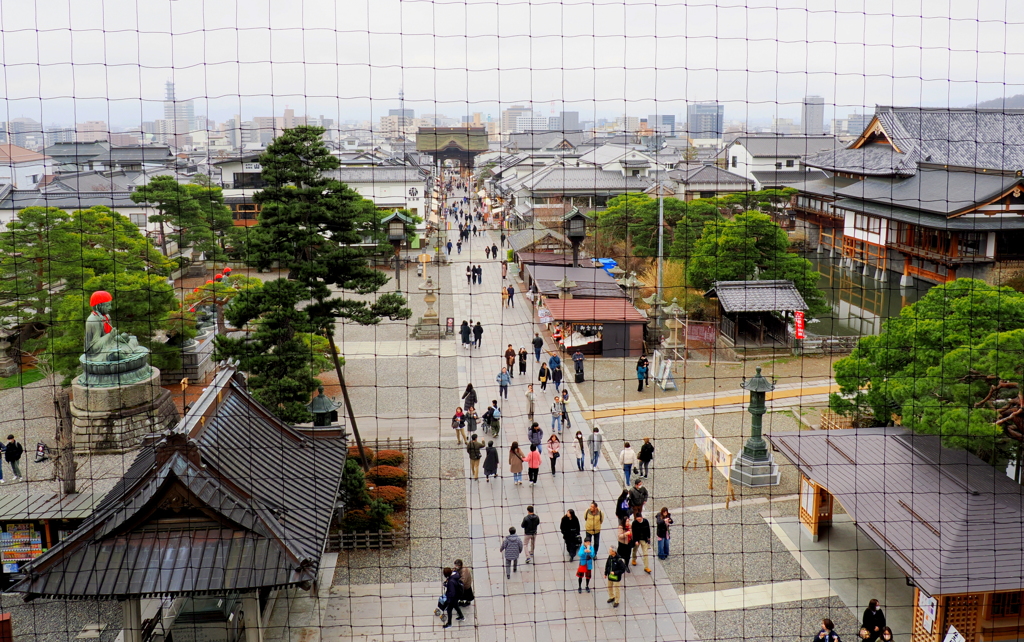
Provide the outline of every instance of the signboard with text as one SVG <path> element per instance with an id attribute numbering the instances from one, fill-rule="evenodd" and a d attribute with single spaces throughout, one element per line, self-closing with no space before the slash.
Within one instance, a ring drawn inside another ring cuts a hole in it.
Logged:
<path id="1" fill-rule="evenodd" d="M 805 316 L 804 312 L 799 310 L 794 312 L 794 330 L 795 338 L 799 340 L 805 339 Z"/>

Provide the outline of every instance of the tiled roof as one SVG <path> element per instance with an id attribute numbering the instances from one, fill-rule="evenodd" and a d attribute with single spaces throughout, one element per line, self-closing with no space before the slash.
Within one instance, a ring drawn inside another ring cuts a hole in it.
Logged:
<path id="1" fill-rule="evenodd" d="M 800 158 L 826 150 L 832 149 L 842 146 L 835 137 L 829 136 L 765 135 L 761 136 L 740 136 L 732 143 L 742 145 L 752 156 L 764 158 Z"/>
<path id="2" fill-rule="evenodd" d="M 459 127 L 439 127 L 435 128 L 419 128 L 416 137 L 416 151 L 429 152 L 451 147 L 469 151 L 484 152 L 489 151 L 488 136 L 485 128 Z"/>
<path id="3" fill-rule="evenodd" d="M 981 231 L 1024 230 L 1024 217 L 1015 215 L 1011 217 L 967 216 L 952 218 L 940 215 L 878 203 L 847 198 L 842 198 L 835 201 L 835 208 L 846 209 L 935 229 L 948 230 Z"/>
<path id="4" fill-rule="evenodd" d="M 646 323 L 647 319 L 626 299 L 618 298 L 567 299 L 547 298 L 545 302 L 547 308 L 551 311 L 553 319 L 559 321 L 588 322 L 641 322 Z"/>
<path id="5" fill-rule="evenodd" d="M 583 142 L 588 136 L 584 131 L 539 131 L 535 132 L 511 133 L 505 147 L 509 149 L 522 150 L 540 150 L 559 144 L 564 140 L 574 147 Z"/>
<path id="6" fill-rule="evenodd" d="M 374 166 L 370 167 L 344 167 L 323 172 L 324 177 L 333 179 L 345 183 L 406 183 L 418 185 L 423 183 L 428 174 L 425 170 L 409 166 Z"/>
<path id="7" fill-rule="evenodd" d="M 12 144 L 0 144 L 0 163 L 42 162 L 49 157 L 37 152 Z"/>
<path id="8" fill-rule="evenodd" d="M 718 281 L 705 293 L 705 297 L 717 297 L 724 311 L 728 313 L 741 312 L 765 312 L 807 310 L 807 305 L 791 280 L 764 280 L 762 281 Z"/>
<path id="9" fill-rule="evenodd" d="M 527 181 L 524 185 L 535 191 L 557 192 L 563 190 L 586 191 L 613 191 L 624 192 L 631 191 L 642 192 L 650 185 L 651 180 L 645 177 L 625 176 L 618 172 L 606 171 L 591 167 L 552 167 L 546 171 L 542 170 L 543 174 L 535 173 L 536 181 Z"/>
<path id="10" fill-rule="evenodd" d="M 750 185 L 754 182 L 743 176 L 730 172 L 710 163 L 703 163 L 668 172 L 668 176 L 679 183 L 686 184 L 694 183 L 705 184 L 712 184 Z"/>
<path id="11" fill-rule="evenodd" d="M 565 236 L 558 232 L 542 227 L 535 223 L 535 226 L 515 233 L 508 237 L 510 246 L 515 252 L 532 247 L 539 242 L 549 238 L 554 242 L 571 248 L 571 244 Z"/>
<path id="12" fill-rule="evenodd" d="M 9 193 L 6 198 L 0 199 L 0 210 L 19 210 L 31 206 L 54 207 L 64 210 L 86 209 L 96 205 L 101 205 L 113 208 L 138 208 L 143 206 L 132 201 L 130 192 L 93 191 L 87 192 L 62 192 L 44 193 L 39 190 L 16 190 Z"/>
<path id="13" fill-rule="evenodd" d="M 794 464 L 801 473 L 833 494 L 860 529 L 919 588 L 929 595 L 976 594 L 998 591 L 1020 591 L 1024 583 L 1024 488 L 1007 477 L 1003 472 L 966 451 L 942 447 L 938 435 L 916 435 L 896 426 L 837 430 L 778 433 L 765 435 L 774 448 Z"/>

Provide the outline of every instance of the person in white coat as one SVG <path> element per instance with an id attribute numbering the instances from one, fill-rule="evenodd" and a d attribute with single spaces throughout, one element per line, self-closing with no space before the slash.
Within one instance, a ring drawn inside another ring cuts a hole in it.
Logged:
<path id="1" fill-rule="evenodd" d="M 630 484 L 632 469 L 637 460 L 637 456 L 635 452 L 631 447 L 629 442 L 625 442 L 624 447 L 619 456 L 619 463 L 623 468 L 626 488 L 628 488 Z"/>

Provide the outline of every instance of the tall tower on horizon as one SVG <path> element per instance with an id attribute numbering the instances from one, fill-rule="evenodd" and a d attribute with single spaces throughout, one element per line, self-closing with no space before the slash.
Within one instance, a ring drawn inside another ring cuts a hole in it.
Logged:
<path id="1" fill-rule="evenodd" d="M 169 80 L 165 82 L 164 119 L 167 121 L 183 121 L 186 131 L 176 131 L 182 128 L 178 125 L 174 126 L 175 133 L 187 133 L 195 130 L 196 125 L 194 105 L 194 101 L 190 100 L 180 101 L 176 99 L 175 86 L 173 81 Z"/>
<path id="2" fill-rule="evenodd" d="M 812 135 L 819 136 L 824 133 L 824 97 L 809 95 L 804 97 L 803 101 L 801 125 L 801 130 L 804 135 Z"/>

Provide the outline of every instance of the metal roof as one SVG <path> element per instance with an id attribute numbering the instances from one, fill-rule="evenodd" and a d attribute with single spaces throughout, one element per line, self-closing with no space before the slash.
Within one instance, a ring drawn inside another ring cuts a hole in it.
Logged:
<path id="1" fill-rule="evenodd" d="M 954 218 L 883 204 L 848 198 L 842 198 L 834 202 L 834 207 L 851 210 L 890 219 L 943 230 L 992 231 L 1024 229 L 1024 217 L 1015 214 L 1008 217 L 998 216 L 965 216 Z"/>
<path id="2" fill-rule="evenodd" d="M 231 369 L 222 370 L 175 430 L 160 442 L 143 447 L 135 462 L 85 522 L 72 535 L 25 567 L 26 576 L 12 590 L 43 597 L 110 599 L 129 596 L 159 596 L 252 591 L 260 588 L 286 586 L 315 580 L 335 502 L 346 455 L 344 441 L 330 437 L 310 439 L 272 416 L 244 391 Z M 273 462 L 274 474 L 268 474 L 267 462 Z"/>
<path id="3" fill-rule="evenodd" d="M 523 186 L 536 192 L 550 192 L 583 191 L 587 192 L 604 191 L 619 193 L 644 191 L 653 180 L 641 176 L 624 175 L 618 171 L 604 171 L 596 167 L 552 167 L 540 170 L 531 176 L 537 179 L 524 181 Z"/>
<path id="4" fill-rule="evenodd" d="M 565 278 L 578 284 L 571 290 L 573 297 L 625 299 L 626 295 L 614 279 L 601 268 L 597 267 L 571 267 L 571 265 L 557 265 L 549 263 L 535 263 L 526 265 L 525 270 L 540 293 L 549 296 L 557 296 L 560 291 L 556 283 Z"/>
<path id="5" fill-rule="evenodd" d="M 6 198 L 0 201 L 0 210 L 20 210 L 30 206 L 55 207 L 64 210 L 71 210 L 84 209 L 97 205 L 101 205 L 113 208 L 141 208 L 147 204 L 132 202 L 130 192 L 63 192 L 45 193 L 35 188 L 34 190 L 15 190 L 9 193 Z"/>
<path id="6" fill-rule="evenodd" d="M 547 228 L 541 227 L 535 222 L 534 227 L 528 228 L 511 234 L 508 239 L 511 248 L 517 252 L 523 249 L 529 248 L 547 239 L 556 244 L 566 247 L 571 248 L 571 244 L 563 234 Z"/>
<path id="7" fill-rule="evenodd" d="M 566 299 L 549 298 L 544 301 L 555 320 L 578 322 L 613 322 L 646 323 L 647 319 L 626 299 L 595 298 L 591 299 Z"/>
<path id="8" fill-rule="evenodd" d="M 792 187 L 798 187 L 804 183 L 824 179 L 829 176 L 824 172 L 817 170 L 808 171 L 802 170 L 767 170 L 765 171 L 752 171 L 751 173 L 758 183 L 762 185 L 786 185 Z"/>
<path id="9" fill-rule="evenodd" d="M 101 495 L 89 492 L 66 495 L 49 492 L 10 492 L 0 497 L 0 522 L 34 520 L 85 519 L 101 499 Z"/>
<path id="10" fill-rule="evenodd" d="M 764 135 L 761 136 L 741 136 L 735 139 L 732 145 L 740 145 L 754 157 L 771 158 L 798 158 L 842 146 L 835 137 L 829 136 Z"/>
<path id="11" fill-rule="evenodd" d="M 751 281 L 718 281 L 705 293 L 705 297 L 717 297 L 725 313 L 744 312 L 765 312 L 807 310 L 807 305 L 791 280 L 753 280 Z"/>
<path id="12" fill-rule="evenodd" d="M 938 436 L 912 434 L 903 429 L 888 427 L 770 434 L 765 437 L 806 476 L 835 496 L 863 532 L 928 595 L 1022 590 L 1024 582 L 1024 487 L 1007 478 L 1002 472 L 965 451 L 942 447 Z"/>
<path id="13" fill-rule="evenodd" d="M 937 213 L 944 215 L 952 214 L 999 196 L 1021 182 L 1022 178 L 991 173 L 952 171 L 940 168 L 921 168 L 913 177 L 902 179 L 885 177 L 869 178 L 835 190 L 836 197 L 846 197 L 888 204 L 900 207 Z"/>

